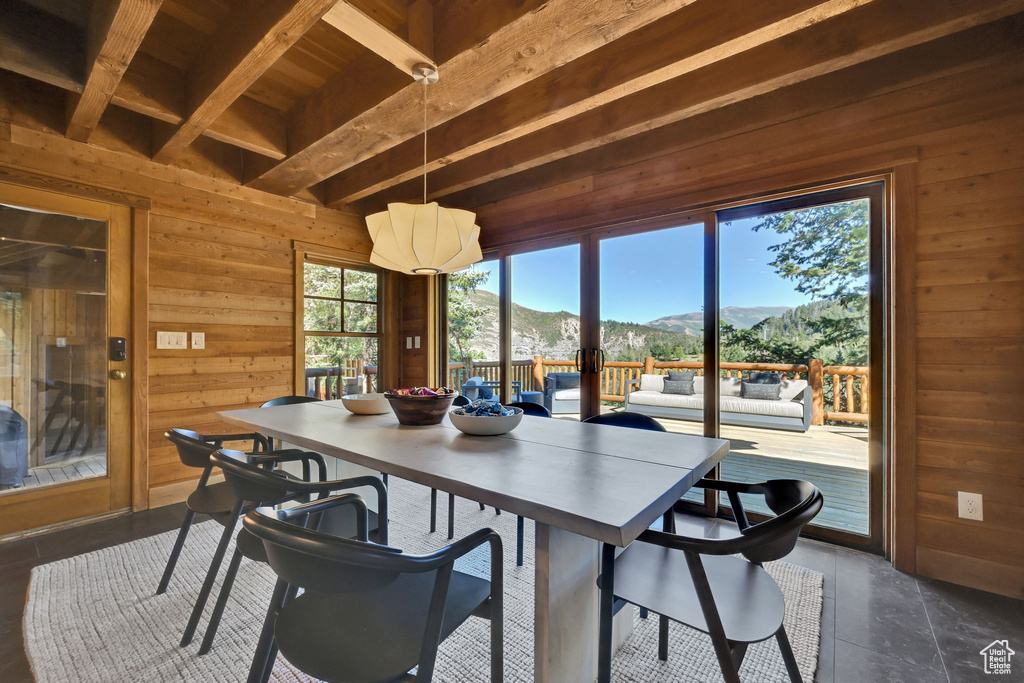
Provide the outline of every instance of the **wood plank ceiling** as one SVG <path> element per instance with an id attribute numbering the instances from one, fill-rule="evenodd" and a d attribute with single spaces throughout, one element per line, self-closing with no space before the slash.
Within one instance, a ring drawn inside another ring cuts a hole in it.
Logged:
<path id="1" fill-rule="evenodd" d="M 471 208 L 494 199 L 503 178 L 525 178 L 549 164 L 803 82 L 819 78 L 1024 11 L 1024 0 L 778 0 L 761 4 L 747 0 L 185 0 L 6 0 L 0 31 L 0 69 L 23 77 L 47 84 L 47 97 L 64 97 L 63 133 L 75 140 L 107 145 L 120 138 L 134 151 L 168 165 L 215 168 L 241 184 L 334 207 L 353 205 L 359 211 L 376 210 L 388 201 L 416 199 L 422 170 L 422 88 L 408 75 L 418 61 L 436 64 L 442 78 L 428 90 L 430 196 Z"/>

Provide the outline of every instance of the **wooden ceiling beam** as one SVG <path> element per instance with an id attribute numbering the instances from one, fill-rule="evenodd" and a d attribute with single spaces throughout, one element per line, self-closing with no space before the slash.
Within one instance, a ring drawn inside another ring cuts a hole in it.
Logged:
<path id="1" fill-rule="evenodd" d="M 30 258 L 42 256 L 46 252 L 50 251 L 53 247 L 44 245 L 32 244 L 21 244 L 15 249 L 0 254 L 0 266 L 6 266 L 26 260 Z"/>
<path id="2" fill-rule="evenodd" d="M 341 0 L 322 17 L 324 21 L 356 42 L 362 45 L 406 74 L 411 74 L 415 65 L 423 63 L 433 64 L 430 57 L 377 22 L 372 18 L 345 0 Z"/>
<path id="3" fill-rule="evenodd" d="M 763 46 L 603 106 L 435 171 L 430 177 L 431 197 L 445 196 L 615 142 L 801 82 L 1024 11 L 1024 0 L 878 0 L 846 15 L 807 29 L 807 33 Z M 339 203 L 329 181 L 327 200 Z"/>
<path id="4" fill-rule="evenodd" d="M 537 9 L 501 27 L 485 41 L 453 57 L 442 66 L 440 83 L 430 87 L 430 125 L 436 126 L 516 88 L 596 49 L 609 42 L 649 24 L 696 0 L 668 0 L 640 3 L 623 0 L 550 0 Z M 296 121 L 296 136 L 289 132 L 289 145 L 294 151 L 288 158 L 251 183 L 253 187 L 283 195 L 290 195 L 423 133 L 422 86 L 412 83 L 378 104 L 314 139 L 300 129 L 322 129 L 322 121 Z M 297 140 L 310 140 L 302 146 L 296 145 Z"/>
<path id="5" fill-rule="evenodd" d="M 714 2 L 699 2 L 632 33 L 450 121 L 431 131 L 428 170 L 433 171 L 572 117 L 797 32 L 850 11 L 874 0 L 792 0 L 753 4 L 746 0 L 722 0 Z M 423 172 L 422 144 L 411 140 L 369 160 L 328 181 L 328 201 L 336 205 L 347 204 L 416 177 Z"/>
<path id="6" fill-rule="evenodd" d="M 186 103 L 188 114 L 178 127 L 154 145 L 154 160 L 163 163 L 170 162 L 207 129 L 268 69 L 296 43 L 333 5 L 336 0 L 250 0 L 237 7 L 210 41 L 209 45 L 194 58 L 186 79 Z"/>
<path id="7" fill-rule="evenodd" d="M 48 13 L 15 0 L 9 0 L 3 3 L 3 18 L 0 22 L 0 69 L 8 70 L 74 92 L 82 92 L 83 87 L 84 43 L 82 31 L 72 24 Z"/>
<path id="8" fill-rule="evenodd" d="M 86 44 L 87 57 L 86 66 L 88 72 L 82 93 L 69 95 L 69 114 L 66 136 L 85 143 L 98 123 L 164 0 L 94 0 Z"/>

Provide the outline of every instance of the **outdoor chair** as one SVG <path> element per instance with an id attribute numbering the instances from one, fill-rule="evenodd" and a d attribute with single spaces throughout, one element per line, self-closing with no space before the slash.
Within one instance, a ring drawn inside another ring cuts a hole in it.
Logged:
<path id="1" fill-rule="evenodd" d="M 545 407 L 553 414 L 571 414 L 580 412 L 580 372 L 559 372 L 557 373 L 548 373 L 544 377 L 543 395 L 542 399 Z"/>
<path id="2" fill-rule="evenodd" d="M 792 551 L 804 526 L 819 512 L 824 502 L 820 491 L 810 483 L 797 480 L 772 480 L 758 485 L 703 479 L 695 487 L 727 492 L 741 534 L 723 539 L 689 537 L 675 534 L 672 511 L 665 514 L 665 531 L 647 529 L 617 557 L 615 545 L 602 544 L 602 573 L 597 582 L 601 590 L 598 682 L 609 683 L 611 674 L 612 622 L 616 612 L 629 603 L 659 614 L 659 659 L 667 661 L 669 619 L 709 634 L 726 683 L 740 683 L 738 671 L 749 644 L 776 637 L 791 682 L 800 683 L 801 677 L 783 623 L 785 604 L 781 589 L 761 565 L 765 562 L 780 559 Z M 776 516 L 755 525 L 749 525 L 739 494 L 760 494 Z"/>
<path id="3" fill-rule="evenodd" d="M 240 452 L 224 449 L 210 455 L 210 461 L 224 473 L 225 481 L 234 495 L 236 507 L 274 506 L 301 499 L 308 502 L 316 498 L 326 498 L 342 490 L 372 486 L 377 491 L 378 513 L 368 512 L 365 517 L 370 537 L 386 546 L 388 541 L 387 524 L 387 490 L 379 479 L 369 476 L 341 480 L 327 481 L 322 457 L 315 453 L 292 454 L 281 457 L 275 454 L 250 456 Z M 207 653 L 211 648 L 231 590 L 243 556 L 262 563 L 267 561 L 262 543 L 243 528 L 238 530 L 235 549 L 231 559 L 212 615 L 199 651 L 200 655 Z M 363 518 L 348 507 L 338 507 L 330 510 L 320 522 L 320 529 L 345 538 L 366 537 L 359 527 Z M 300 481 L 279 471 L 268 470 L 266 466 L 299 459 L 315 462 L 320 468 L 320 481 Z M 198 623 L 208 595 L 201 593 L 193 611 L 190 624 Z M 212 586 L 219 568 L 219 562 L 211 563 L 204 588 Z M 226 549 L 233 527 L 226 527 L 218 550 Z"/>
<path id="4" fill-rule="evenodd" d="M 411 555 L 394 548 L 368 542 L 365 535 L 358 540 L 339 538 L 315 529 L 317 515 L 338 505 L 352 505 L 354 496 L 349 494 L 283 510 L 260 507 L 244 517 L 244 529 L 263 541 L 270 566 L 279 577 L 250 668 L 248 683 L 263 683 L 269 679 L 278 651 L 295 667 L 314 678 L 333 681 L 432 681 L 439 644 L 472 615 L 490 619 L 491 682 L 503 680 L 503 575 L 501 538 L 493 529 L 482 529 L 440 550 L 426 555 Z M 484 544 L 490 545 L 490 580 L 453 570 L 455 561 Z M 407 673 L 416 666 L 416 676 Z"/>

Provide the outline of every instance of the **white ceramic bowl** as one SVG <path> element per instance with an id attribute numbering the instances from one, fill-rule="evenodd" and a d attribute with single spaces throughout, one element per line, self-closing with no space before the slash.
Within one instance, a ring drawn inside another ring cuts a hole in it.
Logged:
<path id="1" fill-rule="evenodd" d="M 454 426 L 466 434 L 487 436 L 504 434 L 514 429 L 521 422 L 524 412 L 519 408 L 512 408 L 517 412 L 510 416 L 497 416 L 489 415 L 479 416 L 456 413 L 457 409 L 449 411 L 449 418 Z"/>
<path id="2" fill-rule="evenodd" d="M 391 409 L 389 404 L 382 393 L 370 393 L 366 394 L 357 394 L 343 395 L 341 399 L 345 407 L 354 414 L 365 415 L 372 415 L 389 413 Z"/>

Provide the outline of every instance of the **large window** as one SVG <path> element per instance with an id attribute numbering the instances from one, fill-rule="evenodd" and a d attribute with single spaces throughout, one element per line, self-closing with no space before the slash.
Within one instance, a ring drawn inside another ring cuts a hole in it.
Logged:
<path id="1" fill-rule="evenodd" d="M 306 260 L 303 265 L 303 320 L 305 383 L 306 394 L 321 398 L 335 398 L 344 394 L 377 391 L 379 386 L 379 360 L 382 343 L 380 302 L 381 277 L 379 272 L 368 268 L 324 261 Z"/>

